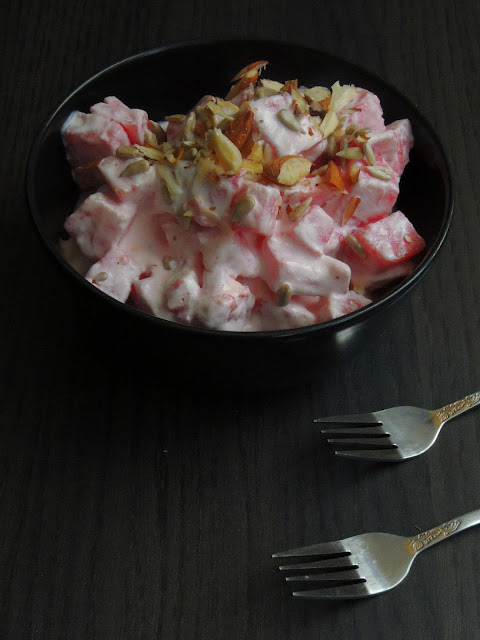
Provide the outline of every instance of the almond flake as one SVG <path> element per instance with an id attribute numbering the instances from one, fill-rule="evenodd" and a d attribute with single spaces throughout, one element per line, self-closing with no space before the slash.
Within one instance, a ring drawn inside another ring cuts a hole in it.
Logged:
<path id="1" fill-rule="evenodd" d="M 352 163 L 349 169 L 349 177 L 352 184 L 356 184 L 358 182 L 361 165 L 358 163 Z"/>
<path id="2" fill-rule="evenodd" d="M 157 139 L 157 142 L 160 144 L 166 141 L 166 133 L 162 126 L 158 123 L 152 120 L 149 120 L 149 127 L 152 132 L 153 132 Z"/>
<path id="3" fill-rule="evenodd" d="M 355 98 L 357 92 L 356 88 L 352 85 L 340 85 L 338 81 L 332 85 L 331 108 L 337 112 L 340 111 L 349 103 Z"/>
<path id="4" fill-rule="evenodd" d="M 161 149 L 153 147 L 149 147 L 140 145 L 135 145 L 135 149 L 143 156 L 152 160 L 161 160 L 164 158 L 164 154 Z"/>
<path id="5" fill-rule="evenodd" d="M 277 291 L 277 302 L 278 306 L 287 306 L 291 299 L 292 295 L 292 291 L 289 285 L 285 283 L 285 284 L 281 285 Z"/>
<path id="6" fill-rule="evenodd" d="M 187 141 L 194 141 L 195 139 L 196 115 L 194 111 L 191 111 L 187 117 L 184 128 L 184 139 Z"/>
<path id="7" fill-rule="evenodd" d="M 265 167 L 265 172 L 268 178 L 278 184 L 289 186 L 296 184 L 300 180 L 306 177 L 310 171 L 312 163 L 306 158 L 302 156 L 284 156 L 271 161 Z"/>
<path id="8" fill-rule="evenodd" d="M 296 221 L 302 217 L 306 212 L 309 208 L 312 202 L 312 197 L 310 197 L 295 208 L 290 211 L 289 217 L 292 221 Z"/>
<path id="9" fill-rule="evenodd" d="M 183 123 L 187 117 L 183 114 L 174 114 L 172 115 L 166 116 L 165 120 L 171 123 Z"/>
<path id="10" fill-rule="evenodd" d="M 159 148 L 159 143 L 157 137 L 152 131 L 147 129 L 144 133 L 144 145 L 156 148 Z"/>
<path id="11" fill-rule="evenodd" d="M 254 71 L 260 71 L 268 65 L 268 61 L 264 60 L 260 60 L 252 63 L 248 65 L 243 68 L 235 75 L 231 81 L 231 83 L 235 83 L 243 77 L 248 73 Z"/>
<path id="12" fill-rule="evenodd" d="M 325 138 L 331 135 L 338 125 L 339 121 L 337 115 L 333 109 L 329 109 L 320 126 L 320 130 L 323 134 Z"/>
<path id="13" fill-rule="evenodd" d="M 336 153 L 336 156 L 346 159 L 353 160 L 361 160 L 364 155 L 361 148 L 357 147 L 348 147 Z"/>
<path id="14" fill-rule="evenodd" d="M 243 219 L 254 207 L 256 203 L 255 199 L 251 196 L 246 196 L 236 204 L 233 210 L 232 215 L 232 221 L 237 222 Z"/>
<path id="15" fill-rule="evenodd" d="M 366 168 L 372 176 L 385 181 L 389 181 L 390 180 L 392 176 L 391 172 L 386 169 L 376 166 L 367 166 Z"/>
<path id="16" fill-rule="evenodd" d="M 249 172 L 256 174 L 261 174 L 263 171 L 263 165 L 259 162 L 247 159 L 248 160 L 243 160 L 242 167 L 244 169 Z"/>
<path id="17" fill-rule="evenodd" d="M 366 255 L 363 247 L 359 241 L 358 240 L 358 239 L 351 235 L 347 235 L 345 238 L 346 243 L 358 256 L 362 258 L 366 258 Z"/>
<path id="18" fill-rule="evenodd" d="M 366 158 L 370 165 L 374 166 L 375 164 L 376 166 L 376 161 L 374 153 L 370 142 L 368 140 L 363 146 L 364 153 Z"/>
<path id="19" fill-rule="evenodd" d="M 240 151 L 230 139 L 217 128 L 207 131 L 207 141 L 210 147 L 214 152 L 219 161 L 229 174 L 236 174 L 241 169 L 243 160 Z"/>
<path id="20" fill-rule="evenodd" d="M 303 94 L 313 102 L 319 102 L 331 96 L 331 92 L 327 87 L 315 86 L 317 87 L 307 88 L 303 89 Z"/>
<path id="21" fill-rule="evenodd" d="M 360 197 L 353 197 L 348 202 L 343 214 L 342 219 L 342 226 L 346 224 L 348 221 L 354 214 L 357 208 L 361 201 Z"/>
<path id="22" fill-rule="evenodd" d="M 150 167 L 150 165 L 146 159 L 140 159 L 142 160 L 135 161 L 127 165 L 127 166 L 121 174 L 120 172 L 120 177 L 130 177 L 148 171 Z"/>
<path id="23" fill-rule="evenodd" d="M 133 146 L 119 146 L 116 150 L 116 156 L 123 159 L 132 159 L 136 157 L 141 157 L 142 153 L 137 149 Z"/>
<path id="24" fill-rule="evenodd" d="M 165 165 L 161 164 L 156 164 L 155 167 L 158 175 L 163 181 L 165 185 L 170 202 L 182 191 L 171 169 Z"/>
<path id="25" fill-rule="evenodd" d="M 288 109 L 281 109 L 277 114 L 278 119 L 288 128 L 293 131 L 295 131 L 304 134 L 306 133 L 297 117 Z"/>

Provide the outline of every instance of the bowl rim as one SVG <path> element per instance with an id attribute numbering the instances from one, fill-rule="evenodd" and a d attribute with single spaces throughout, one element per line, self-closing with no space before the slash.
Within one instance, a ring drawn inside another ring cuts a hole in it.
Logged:
<path id="1" fill-rule="evenodd" d="M 98 71 L 71 91 L 49 114 L 40 125 L 29 152 L 25 172 L 26 197 L 31 220 L 37 233 L 50 256 L 61 269 L 72 277 L 85 291 L 89 291 L 100 300 L 132 316 L 161 327 L 202 336 L 235 338 L 242 340 L 279 340 L 283 338 L 299 338 L 313 333 L 343 330 L 367 319 L 377 312 L 387 308 L 399 300 L 419 282 L 441 249 L 451 225 L 454 206 L 454 187 L 451 166 L 439 136 L 432 125 L 414 103 L 397 88 L 372 71 L 347 59 L 311 46 L 292 41 L 245 37 L 232 39 L 214 39 L 202 38 L 173 42 L 128 56 Z M 43 231 L 34 196 L 34 175 L 38 159 L 38 155 L 46 133 L 52 122 L 65 105 L 92 83 L 119 68 L 165 52 L 180 49 L 214 46 L 235 46 L 235 44 L 270 45 L 295 48 L 345 64 L 383 86 L 390 92 L 397 95 L 415 115 L 417 119 L 430 135 L 444 163 L 446 191 L 446 206 L 440 231 L 428 254 L 411 274 L 378 300 L 350 313 L 324 322 L 296 328 L 258 331 L 234 331 L 214 329 L 183 324 L 157 317 L 118 301 L 91 284 L 65 261 L 55 243 L 50 240 Z"/>

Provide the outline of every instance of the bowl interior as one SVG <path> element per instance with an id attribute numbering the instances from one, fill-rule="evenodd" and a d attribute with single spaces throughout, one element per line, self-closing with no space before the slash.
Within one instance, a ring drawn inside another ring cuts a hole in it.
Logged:
<path id="1" fill-rule="evenodd" d="M 349 324 L 374 312 L 380 306 L 387 305 L 411 287 L 427 269 L 443 241 L 449 226 L 452 210 L 451 178 L 445 155 L 434 131 L 407 99 L 374 75 L 332 55 L 292 44 L 254 41 L 236 41 L 176 45 L 144 53 L 116 64 L 90 79 L 71 94 L 50 117 L 42 128 L 32 148 L 27 171 L 27 195 L 34 223 L 48 248 L 60 264 L 93 293 L 97 293 L 65 263 L 58 249 L 58 240 L 62 236 L 64 219 L 74 210 L 79 193 L 71 178 L 60 134 L 62 124 L 72 110 L 88 111 L 90 106 L 110 95 L 115 95 L 130 106 L 145 109 L 153 120 L 159 120 L 168 114 L 186 112 L 202 96 L 208 93 L 223 96 L 228 92 L 230 78 L 244 65 L 258 59 L 268 59 L 270 63 L 264 73 L 265 77 L 282 81 L 297 77 L 300 84 L 331 86 L 337 79 L 343 84 L 353 84 L 376 93 L 380 98 L 386 123 L 403 118 L 410 118 L 415 139 L 415 145 L 401 182 L 397 205 L 409 218 L 426 241 L 427 247 L 416 270 L 407 280 L 395 287 L 378 302 L 345 317 L 316 327 L 289 330 L 294 333 L 332 326 Z M 108 297 L 98 292 L 107 301 Z"/>

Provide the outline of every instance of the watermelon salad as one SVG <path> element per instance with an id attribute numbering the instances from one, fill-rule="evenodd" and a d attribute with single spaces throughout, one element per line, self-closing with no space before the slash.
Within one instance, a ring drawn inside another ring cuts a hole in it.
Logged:
<path id="1" fill-rule="evenodd" d="M 160 122 L 152 121 L 144 110 L 129 107 L 113 95 L 90 108 L 90 113 L 73 112 L 64 124 L 62 134 L 73 177 L 83 193 L 77 208 L 64 222 L 70 238 L 62 244 L 65 257 L 94 286 L 115 299 L 150 314 L 173 322 L 226 331 L 258 331 L 296 328 L 328 321 L 369 305 L 386 287 L 411 273 L 415 257 L 426 245 L 404 213 L 394 209 L 400 182 L 413 142 L 410 122 L 405 119 L 385 125 L 379 98 L 365 89 L 337 82 L 330 88 L 300 86 L 297 80 L 281 82 L 260 78 L 267 61 L 257 61 L 237 73 L 225 98 L 206 95 L 187 113 L 167 116 Z"/>

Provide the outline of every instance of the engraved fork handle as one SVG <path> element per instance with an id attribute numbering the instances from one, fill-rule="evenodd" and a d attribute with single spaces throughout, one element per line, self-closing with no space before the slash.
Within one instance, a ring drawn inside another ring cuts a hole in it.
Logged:
<path id="1" fill-rule="evenodd" d="M 421 533 L 411 538 L 407 538 L 406 548 L 413 556 L 426 548 L 438 543 L 455 534 L 459 533 L 464 530 L 480 524 L 480 509 L 478 509 L 446 522 L 434 528 Z"/>
<path id="2" fill-rule="evenodd" d="M 459 400 L 431 412 L 434 425 L 439 427 L 446 423 L 449 420 L 463 413 L 480 405 L 480 392 L 474 392 Z"/>

